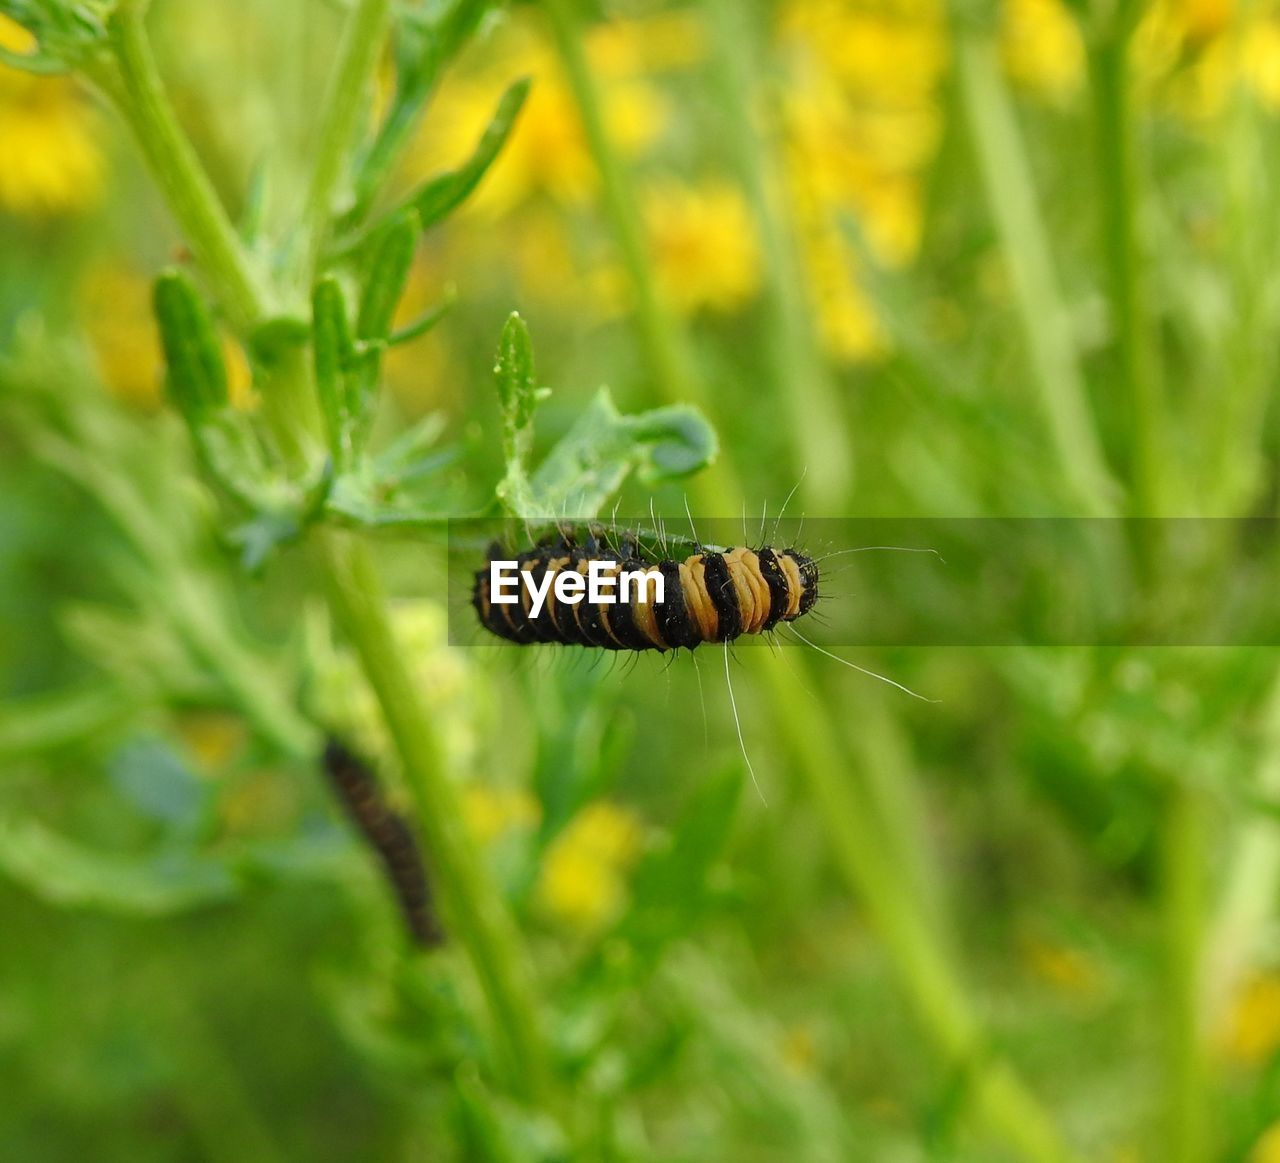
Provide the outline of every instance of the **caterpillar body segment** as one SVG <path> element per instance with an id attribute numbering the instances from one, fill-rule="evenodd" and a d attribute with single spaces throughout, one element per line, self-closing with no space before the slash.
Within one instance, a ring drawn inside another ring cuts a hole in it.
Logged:
<path id="1" fill-rule="evenodd" d="M 729 643 L 744 635 L 762 633 L 806 615 L 818 598 L 818 563 L 793 549 L 735 547 L 721 550 L 702 548 L 682 559 L 659 558 L 629 537 L 611 546 L 601 531 L 591 531 L 581 540 L 563 531 L 518 554 L 508 554 L 497 542 L 489 547 L 484 567 L 476 573 L 471 598 L 481 624 L 493 634 L 521 645 L 553 642 L 616 651 L 692 649 L 706 643 Z M 585 591 L 578 602 L 561 601 L 547 578 L 564 572 L 580 574 L 585 582 L 592 562 L 609 563 L 604 574 L 643 573 L 663 579 L 663 601 L 643 600 L 634 590 L 623 601 L 618 585 L 613 587 L 614 602 L 591 602 Z M 515 602 L 497 603 L 491 590 L 491 562 L 515 562 L 520 581 Z M 535 614 L 531 590 L 545 587 L 545 601 Z"/>

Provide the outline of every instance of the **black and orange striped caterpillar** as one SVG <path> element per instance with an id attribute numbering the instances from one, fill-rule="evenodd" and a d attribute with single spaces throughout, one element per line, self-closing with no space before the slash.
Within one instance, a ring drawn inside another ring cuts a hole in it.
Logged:
<path id="1" fill-rule="evenodd" d="M 326 743 L 321 763 L 335 791 L 352 821 L 377 853 L 401 908 L 410 936 L 418 946 L 429 948 L 440 945 L 445 938 L 435 908 L 419 845 L 407 821 L 389 805 L 371 767 L 340 740 L 331 736 Z"/>
<path id="2" fill-rule="evenodd" d="M 717 550 L 702 547 L 682 560 L 658 557 L 634 537 L 624 535 L 612 544 L 606 531 L 593 526 L 582 539 L 563 529 L 526 550 L 510 556 L 497 542 L 489 547 L 484 567 L 476 572 L 471 599 L 482 625 L 493 634 L 517 644 L 558 643 L 618 651 L 692 649 L 705 643 L 729 643 L 744 635 L 760 634 L 808 614 L 819 597 L 818 562 L 794 549 L 736 547 Z M 548 574 L 577 573 L 585 579 L 592 562 L 608 562 L 607 575 L 639 570 L 662 575 L 663 601 L 625 600 L 594 604 L 585 597 L 573 604 L 557 600 L 554 586 L 548 587 L 544 604 L 535 613 L 528 587 L 521 587 L 519 600 L 505 605 L 492 600 L 490 564 L 512 560 L 540 586 Z"/>

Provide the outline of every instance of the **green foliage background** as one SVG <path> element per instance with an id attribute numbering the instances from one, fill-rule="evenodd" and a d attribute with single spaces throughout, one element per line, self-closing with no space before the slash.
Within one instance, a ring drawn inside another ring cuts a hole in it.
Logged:
<path id="1" fill-rule="evenodd" d="M 735 517 L 791 505 L 817 516 L 1276 516 L 1276 17 L 1269 5 L 1022 0 L 999 7 L 923 3 L 385 3 L 3 0 L 0 92 L 0 1157 L 17 1159 L 1220 1160 L 1280 1158 L 1279 693 L 1274 649 L 1007 648 L 853 651 L 850 657 L 938 700 L 919 703 L 810 651 L 740 648 L 732 681 L 762 798 L 748 781 L 718 660 L 613 666 L 446 644 L 446 517 L 619 512 Z M 317 766 L 324 733 L 337 731 L 363 749 L 421 835 L 449 939 L 441 950 L 410 949 L 377 864 L 341 819 Z M 1158 577 L 1162 548 L 1130 524 L 1129 560 Z M 1026 608 L 1050 609 L 1063 595 L 1043 576 Z M 1229 571 L 1240 548 L 1224 540 L 1205 570 Z"/>

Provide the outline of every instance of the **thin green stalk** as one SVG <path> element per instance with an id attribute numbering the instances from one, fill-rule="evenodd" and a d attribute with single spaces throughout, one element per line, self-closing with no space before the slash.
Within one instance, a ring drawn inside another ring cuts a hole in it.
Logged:
<path id="1" fill-rule="evenodd" d="M 109 21 L 117 75 L 102 87 L 112 96 L 139 143 L 153 177 L 234 326 L 246 335 L 271 312 L 269 299 L 204 168 L 178 122 L 158 72 L 145 29 L 141 6 L 129 5 L 118 8 Z"/>
<path id="2" fill-rule="evenodd" d="M 304 285 L 309 286 L 331 221 L 337 209 L 335 201 L 358 123 L 379 59 L 389 24 L 391 0 L 358 0 L 347 19 L 336 63 L 324 101 L 314 166 L 304 209 L 302 239 L 305 250 Z"/>
<path id="3" fill-rule="evenodd" d="M 1251 507 L 1263 484 L 1266 460 L 1263 444 L 1266 432 L 1265 419 L 1276 362 L 1273 314 L 1269 307 L 1276 228 L 1271 210 L 1271 182 L 1261 114 L 1256 100 L 1248 89 L 1239 57 L 1243 52 L 1244 21 L 1237 21 L 1231 34 L 1235 81 L 1225 131 L 1217 141 L 1218 173 L 1222 174 L 1226 218 L 1224 231 L 1229 258 L 1232 310 L 1222 346 L 1224 376 L 1212 378 L 1201 394 L 1202 424 L 1207 452 L 1200 482 L 1200 495 L 1213 498 L 1204 510 L 1211 515 L 1231 516 Z"/>
<path id="4" fill-rule="evenodd" d="M 712 31 L 713 69 L 735 165 L 750 202 L 765 259 L 766 283 L 764 298 L 767 326 L 763 340 L 775 396 L 788 410 L 796 464 L 809 466 L 801 488 L 807 501 L 821 510 L 837 506 L 847 493 L 853 477 L 854 453 L 846 421 L 814 331 L 812 307 L 806 300 L 795 240 L 783 224 L 780 164 L 772 125 L 757 126 L 750 115 L 753 104 L 752 80 L 760 71 L 752 62 L 751 13 L 734 0 L 703 0 Z"/>
<path id="5" fill-rule="evenodd" d="M 1254 964 L 1273 916 L 1280 879 L 1280 825 L 1272 815 L 1255 811 L 1236 834 L 1222 892 L 1204 945 L 1207 955 L 1203 999 L 1206 1029 L 1218 1028 L 1237 989 Z M 1280 673 L 1276 674 L 1268 700 L 1263 724 L 1264 740 L 1257 774 L 1250 791 L 1266 803 L 1280 802 Z"/>
<path id="6" fill-rule="evenodd" d="M 583 48 L 582 31 L 570 0 L 543 0 L 543 7 L 548 15 L 558 54 L 575 101 L 590 150 L 601 179 L 604 203 L 636 300 L 636 310 L 646 356 L 658 390 L 670 402 L 693 400 L 702 404 L 705 395 L 680 330 L 663 302 L 652 272 L 639 210 L 629 179 L 610 141 L 602 113 L 603 101 Z"/>
<path id="7" fill-rule="evenodd" d="M 863 900 L 895 969 L 905 985 L 921 1023 L 944 1063 L 963 1081 L 969 1101 L 984 1122 L 1024 1157 L 1036 1163 L 1064 1163 L 1072 1157 L 1054 1122 L 1010 1066 L 989 1047 L 980 1020 L 968 1003 L 966 992 L 909 884 L 891 856 L 895 845 L 880 832 L 892 819 L 892 813 L 867 810 L 850 779 L 847 764 L 819 709 L 802 691 L 793 671 L 771 656 L 764 663 L 780 728 L 785 732 L 827 833 L 838 866 L 853 891 Z"/>
<path id="8" fill-rule="evenodd" d="M 469 952 L 492 1013 L 497 1037 L 506 1052 L 509 1081 L 516 1092 L 532 1098 L 544 1093 L 548 1068 L 526 958 L 495 886 L 479 861 L 465 828 L 457 789 L 447 774 L 436 734 L 386 616 L 387 598 L 367 547 L 355 538 L 336 531 L 319 531 L 316 540 L 326 572 L 331 607 L 357 653 L 380 704 L 415 800 L 430 864 L 440 885 L 446 925 Z"/>
<path id="9" fill-rule="evenodd" d="M 957 37 L 956 68 L 963 111 L 976 152 L 988 200 L 1002 244 L 1002 254 L 1010 272 L 1018 315 L 1032 367 L 1033 377 L 1060 472 L 1085 516 L 1106 516 L 1115 514 L 1117 492 L 1093 425 L 1090 407 L 1073 337 L 1070 314 L 1057 282 L 1048 233 L 1036 199 L 1033 177 L 993 44 L 986 35 L 962 29 Z"/>
<path id="10" fill-rule="evenodd" d="M 642 351 L 659 397 L 671 403 L 694 402 L 710 413 L 710 399 L 695 369 L 687 335 L 664 302 L 652 271 L 639 208 L 628 176 L 610 140 L 601 111 L 604 105 L 583 48 L 582 33 L 570 0 L 542 0 L 560 57 L 602 185 L 604 210 L 623 261 L 635 301 Z M 724 484 L 721 473 L 714 468 L 691 481 L 691 492 L 704 515 L 729 516 L 737 512 L 737 504 Z"/>
<path id="11" fill-rule="evenodd" d="M 1199 1163 L 1207 1158 L 1209 1120 L 1206 1066 L 1201 1012 L 1204 928 L 1204 896 L 1203 875 L 1206 843 L 1203 800 L 1192 788 L 1180 783 L 1171 783 L 1162 819 L 1162 908 L 1166 986 L 1162 1010 L 1165 1020 L 1166 1043 L 1165 1132 L 1161 1157 L 1172 1163 Z"/>
<path id="12" fill-rule="evenodd" d="M 1122 0 L 1110 25 L 1089 54 L 1094 104 L 1104 259 L 1119 368 L 1127 398 L 1129 419 L 1131 512 L 1137 516 L 1159 515 L 1164 498 L 1162 475 L 1166 411 L 1147 320 L 1143 254 L 1137 226 L 1138 197 L 1131 84 L 1128 54 L 1134 3 Z"/>

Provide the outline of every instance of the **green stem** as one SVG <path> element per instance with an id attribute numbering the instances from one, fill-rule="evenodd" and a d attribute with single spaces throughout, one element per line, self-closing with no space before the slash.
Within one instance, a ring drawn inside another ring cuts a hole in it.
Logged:
<path id="1" fill-rule="evenodd" d="M 548 1069 L 526 962 L 509 917 L 466 832 L 457 789 L 445 770 L 440 744 L 386 616 L 387 598 L 366 545 L 336 531 L 319 531 L 317 541 L 326 570 L 331 608 L 355 649 L 380 704 L 415 800 L 429 860 L 440 886 L 447 929 L 458 937 L 470 956 L 486 996 L 500 1043 L 505 1049 L 510 1083 L 516 1092 L 532 1098 L 544 1093 Z"/>
<path id="2" fill-rule="evenodd" d="M 604 203 L 635 297 L 644 350 L 660 393 L 669 401 L 698 400 L 703 393 L 681 333 L 662 300 L 652 272 L 639 209 L 630 182 L 608 136 L 603 117 L 603 101 L 584 51 L 582 33 L 570 0 L 543 0 L 562 66 L 571 89 L 593 159 L 600 174 Z"/>
<path id="3" fill-rule="evenodd" d="M 306 250 L 306 263 L 303 273 L 305 285 L 309 286 L 332 219 L 336 212 L 335 199 L 368 90 L 377 67 L 389 23 L 391 0 L 359 0 L 347 19 L 337 60 L 324 101 L 315 161 L 304 210 L 302 239 Z"/>
<path id="4" fill-rule="evenodd" d="M 1093 426 L 1089 402 L 1074 342 L 1069 311 L 1058 285 L 1048 235 L 1036 198 L 1033 177 L 995 51 L 988 36 L 962 29 L 958 34 L 956 64 L 962 105 L 1012 282 L 1017 309 L 1050 439 L 1061 471 L 1074 498 L 1088 517 L 1114 515 L 1117 492 Z"/>
<path id="5" fill-rule="evenodd" d="M 993 1052 L 959 978 L 892 856 L 895 844 L 880 832 L 892 822 L 893 812 L 868 809 L 850 778 L 846 761 L 815 703 L 803 691 L 793 670 L 772 656 L 764 661 L 779 726 L 786 734 L 823 824 L 838 866 L 853 891 L 864 901 L 886 950 L 913 1003 L 922 1026 L 948 1068 L 964 1081 L 969 1102 L 990 1128 L 1027 1159 L 1039 1163 L 1064 1163 L 1072 1157 L 1053 1121 L 1009 1065 Z"/>
<path id="6" fill-rule="evenodd" d="M 1162 1009 L 1165 1019 L 1167 1068 L 1164 1149 L 1160 1156 L 1172 1163 L 1198 1163 L 1207 1158 L 1208 1111 L 1201 1008 L 1204 923 L 1203 875 L 1206 842 L 1203 817 L 1205 806 L 1200 796 L 1179 782 L 1169 788 L 1162 823 L 1162 858 L 1163 916 L 1166 992 Z"/>
<path id="7" fill-rule="evenodd" d="M 1230 516 L 1250 509 L 1263 486 L 1267 459 L 1264 446 L 1267 430 L 1265 419 L 1276 362 L 1273 314 L 1268 305 L 1276 231 L 1270 207 L 1273 184 L 1265 146 L 1261 112 L 1247 87 L 1239 57 L 1243 52 L 1244 22 L 1237 22 L 1232 33 L 1233 73 L 1236 77 L 1225 128 L 1217 141 L 1217 172 L 1222 175 L 1226 241 L 1232 297 L 1230 321 L 1221 342 L 1222 358 L 1200 393 L 1201 422 L 1207 451 L 1197 496 L 1211 498 L 1201 511 L 1214 516 Z"/>
<path id="8" fill-rule="evenodd" d="M 119 7 L 110 20 L 111 41 L 118 76 L 102 87 L 113 96 L 140 145 L 151 172 L 233 325 L 245 335 L 271 311 L 268 299 L 211 182 L 191 144 L 179 124 L 157 70 L 144 25 L 141 6 L 133 5 Z"/>
<path id="9" fill-rule="evenodd" d="M 1272 816 L 1254 812 L 1235 835 L 1222 893 L 1205 946 L 1208 962 L 1205 973 L 1204 1008 L 1206 1029 L 1218 1028 L 1241 981 L 1252 968 L 1268 931 L 1280 883 L 1280 827 Z M 1264 740 L 1257 775 L 1251 789 L 1257 797 L 1269 803 L 1280 802 L 1280 673 L 1276 674 L 1268 700 L 1263 726 Z"/>
<path id="10" fill-rule="evenodd" d="M 753 212 L 765 260 L 767 275 L 764 299 L 767 318 L 763 344 L 776 398 L 788 409 L 796 463 L 809 466 L 801 489 L 807 502 L 822 510 L 840 505 L 852 482 L 854 455 L 847 424 L 812 325 L 813 311 L 806 297 L 794 238 L 783 224 L 781 176 L 773 124 L 756 125 L 750 115 L 754 99 L 752 80 L 761 71 L 753 61 L 751 15 L 737 0 L 703 0 L 711 28 L 714 72 L 724 110 L 727 141 Z"/>
<path id="11" fill-rule="evenodd" d="M 1137 516 L 1159 515 L 1163 499 L 1162 465 L 1165 406 L 1149 334 L 1143 278 L 1144 263 L 1137 225 L 1137 182 L 1131 85 L 1128 63 L 1131 3 L 1121 3 L 1115 19 L 1091 52 L 1090 61 L 1094 101 L 1103 245 L 1114 336 L 1122 382 L 1126 390 L 1130 444 L 1131 510 Z"/>

